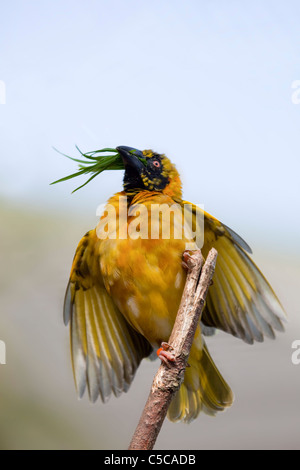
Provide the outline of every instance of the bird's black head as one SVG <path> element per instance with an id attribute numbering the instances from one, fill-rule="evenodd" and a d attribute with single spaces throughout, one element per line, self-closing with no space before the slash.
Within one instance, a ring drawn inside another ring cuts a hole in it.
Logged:
<path id="1" fill-rule="evenodd" d="M 128 192 L 139 190 L 157 191 L 164 192 L 170 182 L 172 177 L 174 177 L 174 171 L 178 177 L 177 171 L 168 158 L 164 155 L 159 154 L 150 150 L 141 151 L 130 147 L 120 146 L 116 148 L 122 157 L 125 167 L 124 182 L 124 190 Z"/>

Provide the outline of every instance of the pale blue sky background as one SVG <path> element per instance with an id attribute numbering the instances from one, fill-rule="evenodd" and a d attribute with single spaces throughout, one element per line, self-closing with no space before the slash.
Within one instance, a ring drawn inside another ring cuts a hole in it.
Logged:
<path id="1" fill-rule="evenodd" d="M 49 187 L 47 183 L 75 171 L 76 165 L 51 150 L 53 145 L 66 153 L 75 155 L 75 144 L 87 151 L 107 146 L 128 145 L 143 149 L 148 148 L 167 153 L 177 165 L 183 177 L 185 198 L 204 204 L 206 209 L 241 233 L 252 245 L 260 242 L 285 250 L 298 245 L 300 235 L 299 156 L 300 105 L 292 104 L 292 82 L 300 79 L 300 3 L 296 1 L 155 1 L 47 1 L 12 1 L 2 4 L 0 23 L 0 79 L 5 81 L 7 89 L 6 104 L 0 106 L 0 153 L 1 157 L 0 196 L 23 206 L 35 205 L 51 211 L 90 213 L 92 221 L 97 205 L 121 187 L 122 172 L 111 172 L 97 178 L 87 187 L 71 196 L 70 192 L 81 181 L 74 181 Z"/>

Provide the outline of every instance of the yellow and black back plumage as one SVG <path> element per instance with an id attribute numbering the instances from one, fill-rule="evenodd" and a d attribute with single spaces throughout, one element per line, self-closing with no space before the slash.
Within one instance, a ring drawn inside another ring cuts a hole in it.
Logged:
<path id="1" fill-rule="evenodd" d="M 196 223 L 196 206 L 183 200 L 180 177 L 175 167 L 167 157 L 149 150 L 141 152 L 127 147 L 118 147 L 125 165 L 124 190 L 114 195 L 107 203 L 115 209 L 117 223 L 108 229 L 107 238 L 99 239 L 99 229 L 108 212 L 104 212 L 97 228 L 87 233 L 80 242 L 75 255 L 65 299 L 64 312 L 65 324 L 70 321 L 71 347 L 74 375 L 78 392 L 81 397 L 87 385 L 91 400 L 95 401 L 99 395 L 104 402 L 113 394 L 117 396 L 127 391 L 142 359 L 149 356 L 164 341 L 168 341 L 177 312 L 185 283 L 186 273 L 182 266 L 182 256 L 188 243 L 190 249 L 199 249 L 191 232 L 185 231 L 182 239 L 177 239 L 172 231 L 169 238 L 119 237 L 120 233 L 127 233 L 136 205 L 141 204 L 148 210 L 139 216 L 151 227 L 150 214 L 152 205 L 177 206 L 171 222 L 173 227 L 183 225 L 183 207 L 188 208 L 192 216 L 192 224 Z M 232 404 L 233 396 L 229 387 L 222 377 L 208 352 L 203 336 L 213 334 L 216 329 L 220 329 L 251 344 L 255 341 L 262 341 L 265 335 L 274 339 L 274 330 L 283 331 L 284 311 L 274 292 L 249 256 L 250 248 L 236 233 L 207 213 L 203 213 L 204 219 L 204 244 L 201 251 L 205 258 L 211 247 L 215 247 L 219 254 L 213 284 L 210 288 L 202 320 L 197 329 L 189 358 L 190 367 L 186 370 L 184 381 L 172 402 L 168 414 L 171 420 L 188 422 L 196 418 L 201 410 L 209 414 L 224 410 Z M 120 218 L 119 197 L 127 198 L 127 219 Z M 164 227 L 160 226 L 160 234 Z"/>

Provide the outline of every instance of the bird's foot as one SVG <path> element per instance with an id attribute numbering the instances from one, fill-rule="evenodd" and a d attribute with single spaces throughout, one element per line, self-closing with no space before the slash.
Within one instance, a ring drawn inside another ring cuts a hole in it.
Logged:
<path id="1" fill-rule="evenodd" d="M 194 264 L 192 259 L 192 255 L 194 253 L 191 251 L 188 250 L 184 251 L 182 258 L 182 265 L 184 269 L 189 270 L 193 268 Z"/>
<path id="2" fill-rule="evenodd" d="M 160 347 L 157 351 L 157 355 L 162 362 L 168 367 L 170 367 L 170 362 L 174 362 L 175 361 L 175 357 L 173 353 L 171 352 L 173 349 L 168 343 L 164 342 L 161 343 L 161 349 Z"/>

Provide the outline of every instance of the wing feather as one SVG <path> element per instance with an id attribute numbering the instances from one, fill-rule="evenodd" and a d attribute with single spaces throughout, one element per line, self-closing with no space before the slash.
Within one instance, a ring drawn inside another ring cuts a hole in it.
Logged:
<path id="1" fill-rule="evenodd" d="M 252 252 L 248 244 L 234 231 L 207 213 L 203 211 L 204 221 L 204 244 L 202 248 L 203 257 L 206 257 L 209 251 L 213 246 L 218 252 L 218 258 L 212 286 L 209 291 L 205 308 L 202 318 L 202 323 L 209 328 L 218 328 L 239 338 L 250 344 L 255 341 L 262 342 L 265 336 L 275 338 L 274 330 L 284 331 L 283 323 L 286 319 L 286 315 L 282 306 L 268 282 L 249 256 Z M 189 207 L 194 217 L 194 224 L 196 215 L 201 209 L 185 201 L 184 202 L 185 211 Z M 201 230 L 200 225 L 197 230 Z"/>
<path id="2" fill-rule="evenodd" d="M 64 318 L 65 324 L 70 323 L 71 351 L 74 375 L 76 386 L 80 399 L 88 386 L 89 396 L 92 402 L 96 401 L 99 395 L 104 403 L 109 399 L 112 393 L 117 396 L 128 390 L 137 369 L 142 359 L 150 355 L 152 351 L 152 347 L 126 320 L 117 308 L 106 290 L 102 280 L 98 252 L 100 242 L 96 236 L 95 231 L 90 231 L 80 242 L 75 255 L 64 303 Z"/>

